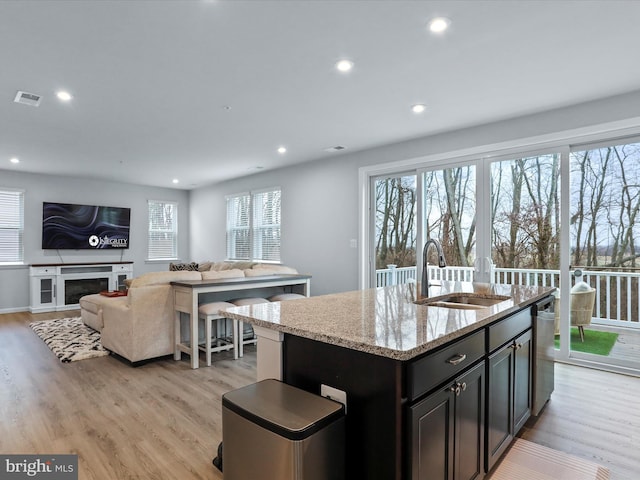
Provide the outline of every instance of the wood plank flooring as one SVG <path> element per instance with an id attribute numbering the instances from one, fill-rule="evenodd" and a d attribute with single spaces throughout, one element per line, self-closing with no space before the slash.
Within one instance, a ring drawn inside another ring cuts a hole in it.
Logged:
<path id="1" fill-rule="evenodd" d="M 134 368 L 111 356 L 62 364 L 27 325 L 31 320 L 73 315 L 77 312 L 58 314 L 20 314 L 0 315 L 0 453 L 74 453 L 79 455 L 79 479 L 113 480 L 136 479 L 221 479 L 222 475 L 211 463 L 222 436 L 221 421 L 221 397 L 224 393 L 255 381 L 255 348 L 238 361 L 229 356 L 210 367 L 191 370 L 187 355 L 181 363 L 168 358 Z"/>
<path id="2" fill-rule="evenodd" d="M 611 472 L 610 480 L 625 480 L 640 479 L 640 378 L 605 372 L 587 368 L 557 363 L 555 369 L 555 389 L 550 401 L 537 419 L 533 418 L 528 421 L 519 436 L 527 440 L 592 461 L 608 468 Z"/>
<path id="3" fill-rule="evenodd" d="M 0 453 L 78 453 L 81 480 L 170 479 L 222 479 L 222 475 L 210 464 L 221 437 L 221 396 L 226 392 L 255 381 L 255 349 L 249 350 L 243 359 L 235 361 L 228 356 L 210 366 L 191 371 L 187 355 L 180 363 L 167 358 L 134 368 L 112 356 L 62 364 L 28 326 L 29 321 L 76 315 L 77 311 L 60 313 L 33 315 L 26 313 L 0 315 Z M 567 365 L 558 364 L 556 368 L 556 391 L 541 417 L 528 422 L 521 435 L 525 439 L 599 463 L 612 471 L 611 480 L 628 480 L 640 477 L 640 379 Z"/>

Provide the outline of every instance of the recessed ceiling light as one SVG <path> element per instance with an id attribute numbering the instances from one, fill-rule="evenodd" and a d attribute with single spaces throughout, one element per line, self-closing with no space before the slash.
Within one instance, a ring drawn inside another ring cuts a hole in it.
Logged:
<path id="1" fill-rule="evenodd" d="M 65 91 L 58 91 L 56 94 L 57 97 L 62 101 L 69 101 L 72 99 L 72 95 L 69 93 Z"/>
<path id="2" fill-rule="evenodd" d="M 426 110 L 426 106 L 423 104 L 416 104 L 411 107 L 412 112 L 418 114 L 422 113 Z"/>
<path id="3" fill-rule="evenodd" d="M 278 153 L 283 154 L 287 152 L 287 151 L 286 147 L 282 146 L 280 146 L 277 150 Z"/>
<path id="4" fill-rule="evenodd" d="M 172 181 L 173 184 L 175 184 L 179 183 L 179 179 L 175 179 L 175 177 Z"/>
<path id="5" fill-rule="evenodd" d="M 350 71 L 353 68 L 354 64 L 353 62 L 349 60 L 344 59 L 339 61 L 335 64 L 336 69 L 341 72 L 345 73 Z"/>
<path id="6" fill-rule="evenodd" d="M 20 163 L 20 160 L 18 158 L 14 157 L 10 159 L 10 162 L 14 164 L 16 164 Z"/>
<path id="7" fill-rule="evenodd" d="M 447 30 L 451 22 L 448 18 L 444 17 L 435 17 L 429 21 L 428 25 L 429 29 L 432 33 L 441 33 Z"/>

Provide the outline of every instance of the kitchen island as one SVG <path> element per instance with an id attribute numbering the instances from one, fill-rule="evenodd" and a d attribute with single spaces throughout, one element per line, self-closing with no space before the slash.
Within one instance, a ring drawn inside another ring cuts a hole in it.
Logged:
<path id="1" fill-rule="evenodd" d="M 533 358 L 531 305 L 550 294 L 553 288 L 454 282 L 444 282 L 438 287 L 431 287 L 429 299 L 418 298 L 419 284 L 408 284 L 228 309 L 225 316 L 253 324 L 258 336 L 258 379 L 272 377 L 319 395 L 322 384 L 345 392 L 347 400 L 347 478 L 385 479 L 478 479 L 491 469 L 531 412 Z M 453 293 L 466 293 L 477 298 L 496 299 L 493 305 L 424 304 L 449 299 Z"/>

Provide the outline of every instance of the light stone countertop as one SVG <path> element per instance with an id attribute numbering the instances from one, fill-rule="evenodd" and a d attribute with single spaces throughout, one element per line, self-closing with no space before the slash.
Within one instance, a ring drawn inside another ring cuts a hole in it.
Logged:
<path id="1" fill-rule="evenodd" d="M 449 293 L 466 292 L 492 296 L 498 295 L 511 297 L 495 305 L 479 309 L 464 309 L 427 306 L 414 304 L 421 284 L 408 284 L 325 295 L 300 299 L 230 308 L 223 311 L 225 316 L 277 331 L 398 360 L 405 361 L 471 332 L 535 302 L 549 295 L 555 288 L 461 282 L 442 282 L 442 286 L 430 287 L 430 300 Z"/>

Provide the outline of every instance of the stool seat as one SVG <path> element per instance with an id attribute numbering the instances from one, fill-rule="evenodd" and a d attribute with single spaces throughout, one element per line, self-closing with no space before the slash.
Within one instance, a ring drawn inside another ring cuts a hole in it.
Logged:
<path id="1" fill-rule="evenodd" d="M 203 315 L 218 315 L 219 310 L 226 308 L 234 307 L 237 306 L 229 302 L 221 301 L 216 302 L 207 303 L 199 305 L 198 312 Z"/>
<path id="2" fill-rule="evenodd" d="M 306 298 L 308 298 L 303 295 L 294 293 L 283 293 L 275 295 L 274 295 L 268 298 L 269 301 L 273 302 L 290 300 Z"/>
<path id="3" fill-rule="evenodd" d="M 219 314 L 220 310 L 236 306 L 232 303 L 221 301 L 217 302 L 212 302 L 199 305 L 198 310 L 198 316 L 205 321 L 205 341 L 204 348 L 201 347 L 205 352 L 207 366 L 211 366 L 211 354 L 216 352 L 234 349 L 234 359 L 238 359 L 238 320 L 232 320 L 232 335 L 230 340 L 228 336 L 221 337 L 219 320 L 225 320 L 225 334 L 227 326 L 227 318 Z M 212 324 L 216 322 L 216 332 L 214 338 Z"/>
<path id="4" fill-rule="evenodd" d="M 244 323 L 240 321 L 239 324 L 240 339 L 238 343 L 239 356 L 243 357 L 243 347 L 247 344 L 257 344 L 257 339 L 251 326 L 252 325 L 247 325 L 247 331 L 244 330 Z M 258 297 L 251 297 L 247 298 L 240 298 L 230 301 L 236 306 L 241 306 L 270 303 L 267 299 Z M 248 338 L 244 338 L 246 334 Z"/>
<path id="5" fill-rule="evenodd" d="M 229 301 L 235 306 L 241 306 L 257 304 L 265 303 L 269 303 L 268 299 L 257 297 L 251 297 L 247 298 L 241 298 Z"/>

